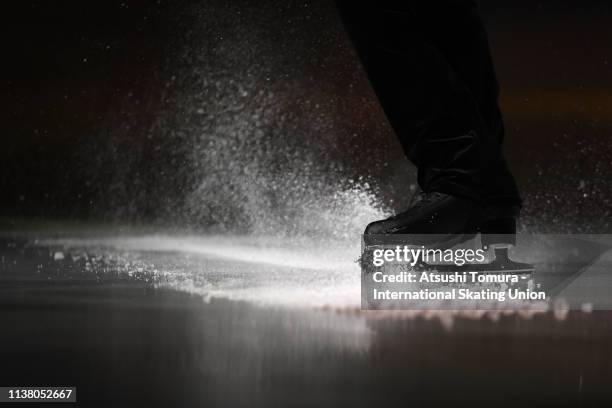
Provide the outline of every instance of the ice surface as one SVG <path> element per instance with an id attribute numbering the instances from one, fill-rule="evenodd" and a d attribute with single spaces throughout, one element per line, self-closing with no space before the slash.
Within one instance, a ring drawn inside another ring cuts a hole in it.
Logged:
<path id="1" fill-rule="evenodd" d="M 533 245 L 528 245 L 521 261 L 540 262 L 535 268 L 540 274 L 538 278 L 543 285 L 549 285 L 552 293 L 561 291 L 561 296 L 552 302 L 524 308 L 485 305 L 478 303 L 479 308 L 489 310 L 433 310 L 435 305 L 426 310 L 361 311 L 360 267 L 356 262 L 360 254 L 359 235 L 350 239 L 298 237 L 286 238 L 263 236 L 229 236 L 223 235 L 191 236 L 167 235 L 99 236 L 84 234 L 85 237 L 42 239 L 35 240 L 35 246 L 49 248 L 50 254 L 63 253 L 66 259 L 55 262 L 82 262 L 75 269 L 82 268 L 85 273 L 93 274 L 101 281 L 123 275 L 132 280 L 143 280 L 161 288 L 170 288 L 200 296 L 206 301 L 216 298 L 247 302 L 251 304 L 284 308 L 323 309 L 375 318 L 414 318 L 439 319 L 445 327 L 451 328 L 456 317 L 499 319 L 503 315 L 516 314 L 528 318 L 538 314 L 551 312 L 556 319 L 564 320 L 571 309 L 586 312 L 600 308 L 612 283 L 605 272 L 610 270 L 610 255 L 600 257 L 610 246 L 590 240 L 561 236 L 543 236 Z M 592 293 L 602 294 L 595 299 L 600 303 L 592 303 Z M 595 293 L 591 288 L 595 286 L 601 288 Z"/>
<path id="2" fill-rule="evenodd" d="M 173 288 L 201 295 L 206 299 L 218 297 L 269 305 L 310 307 L 358 308 L 360 304 L 360 270 L 356 261 L 360 252 L 358 236 L 353 242 L 341 241 L 316 242 L 304 239 L 282 240 L 265 237 L 228 237 L 224 236 L 186 237 L 157 235 L 137 237 L 40 240 L 39 245 L 61 246 L 66 252 L 76 254 L 85 252 L 99 263 L 109 263 L 127 266 L 128 272 L 151 272 L 156 285 Z"/>

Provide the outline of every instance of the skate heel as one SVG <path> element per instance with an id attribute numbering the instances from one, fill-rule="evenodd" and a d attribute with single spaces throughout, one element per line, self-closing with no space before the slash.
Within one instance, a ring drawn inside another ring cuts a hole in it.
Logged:
<path id="1" fill-rule="evenodd" d="M 492 247 L 507 247 L 516 245 L 516 219 L 513 217 L 502 217 L 491 219 L 486 221 L 480 226 L 479 231 L 481 234 L 481 243 L 483 247 L 491 248 Z"/>

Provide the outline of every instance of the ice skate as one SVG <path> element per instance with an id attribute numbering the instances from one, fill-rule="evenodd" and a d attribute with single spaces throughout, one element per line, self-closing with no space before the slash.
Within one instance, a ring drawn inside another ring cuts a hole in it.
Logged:
<path id="1" fill-rule="evenodd" d="M 474 201 L 438 192 L 420 193 L 419 200 L 407 210 L 384 220 L 372 222 L 366 228 L 363 238 L 364 249 L 361 259 L 362 267 L 371 268 L 371 251 L 378 248 L 393 248 L 399 245 L 444 250 L 464 243 L 480 234 L 479 248 L 489 252 L 488 263 L 469 263 L 459 266 L 452 264 L 430 264 L 422 261 L 415 265 L 415 269 L 434 269 L 440 272 L 471 271 L 486 273 L 515 273 L 522 274 L 534 272 L 532 265 L 511 261 L 507 250 L 516 243 L 516 217 L 519 211 L 518 207 L 485 206 Z"/>

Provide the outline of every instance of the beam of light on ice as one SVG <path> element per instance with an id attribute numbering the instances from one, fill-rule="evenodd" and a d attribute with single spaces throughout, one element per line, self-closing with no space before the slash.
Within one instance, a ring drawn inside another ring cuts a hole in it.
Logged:
<path id="1" fill-rule="evenodd" d="M 157 285 L 202 295 L 205 300 L 215 297 L 252 302 L 256 304 L 305 307 L 360 308 L 360 271 L 356 260 L 359 256 L 359 241 L 329 241 L 322 243 L 309 239 L 282 240 L 264 237 L 232 237 L 218 236 L 196 237 L 177 237 L 156 235 L 150 236 L 107 238 L 76 238 L 38 241 L 39 245 L 62 246 L 66 252 L 84 250 L 102 257 L 114 258 L 116 262 L 125 264 L 137 258 L 140 263 L 149 264 L 138 268 L 155 271 L 155 281 Z"/>

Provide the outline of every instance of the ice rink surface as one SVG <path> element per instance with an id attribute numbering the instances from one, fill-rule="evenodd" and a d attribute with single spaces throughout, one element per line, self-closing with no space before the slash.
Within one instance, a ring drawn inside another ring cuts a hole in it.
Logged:
<path id="1" fill-rule="evenodd" d="M 360 311 L 359 241 L 238 237 L 157 235 L 145 234 L 117 235 L 80 231 L 66 235 L 15 233 L 0 239 L 0 305 L 1 383 L 7 385 L 77 385 L 79 402 L 100 406 L 315 406 L 442 405 L 555 406 L 611 403 L 609 387 L 612 375 L 612 313 L 604 310 L 612 286 L 608 277 L 612 262 L 607 237 L 556 238 L 530 245 L 522 260 L 539 260 L 545 283 L 562 298 L 577 300 L 576 305 L 554 304 L 546 311 Z"/>

